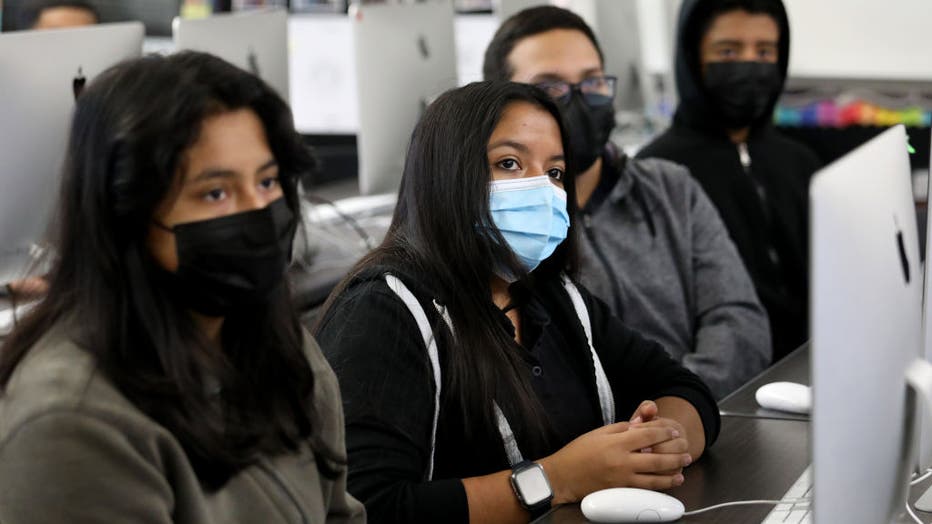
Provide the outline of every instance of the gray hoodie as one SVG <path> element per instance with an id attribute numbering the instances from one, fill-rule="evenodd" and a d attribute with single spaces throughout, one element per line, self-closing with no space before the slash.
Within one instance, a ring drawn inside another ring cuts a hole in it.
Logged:
<path id="1" fill-rule="evenodd" d="M 603 179 L 618 179 L 613 187 L 607 188 L 601 202 L 592 201 L 581 213 L 581 281 L 590 290 L 605 301 L 624 322 L 664 346 L 669 353 L 702 378 L 718 398 L 725 396 L 765 368 L 770 362 L 770 333 L 768 321 L 746 270 L 716 210 L 700 187 L 682 166 L 658 159 L 642 160 L 619 158 L 609 153 L 604 158 Z"/>
<path id="2" fill-rule="evenodd" d="M 102 523 L 200 524 L 309 523 L 352 524 L 365 522 L 364 507 L 346 492 L 346 468 L 333 480 L 320 474 L 309 444 L 289 454 L 259 458 L 258 463 L 238 473 L 219 490 L 211 493 L 204 491 L 180 443 L 172 435 L 123 396 L 99 369 L 90 353 L 80 349 L 57 329 L 40 341 L 20 363 L 0 398 L 0 520 L 3 524 Z M 314 375 L 315 423 L 326 446 L 345 458 L 342 406 L 336 379 L 312 337 L 305 336 L 305 351 Z"/>

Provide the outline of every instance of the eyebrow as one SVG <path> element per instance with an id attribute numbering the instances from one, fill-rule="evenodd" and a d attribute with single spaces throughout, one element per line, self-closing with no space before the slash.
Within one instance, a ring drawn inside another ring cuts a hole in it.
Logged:
<path id="1" fill-rule="evenodd" d="M 229 169 L 209 168 L 201 172 L 190 180 L 190 182 L 197 182 L 219 178 L 232 178 L 236 176 L 235 172 Z M 273 158 L 263 163 L 256 171 L 256 175 L 269 169 L 277 166 L 277 161 Z"/>
<path id="2" fill-rule="evenodd" d="M 488 147 L 488 151 L 491 151 L 501 147 L 511 147 L 523 153 L 527 154 L 529 151 L 528 147 L 521 143 L 506 139 L 492 144 Z M 551 156 L 549 159 L 550 162 L 565 161 L 565 155 L 561 154 Z"/>
<path id="3" fill-rule="evenodd" d="M 746 43 L 742 40 L 730 39 L 723 39 L 712 42 L 712 46 L 718 47 L 729 46 L 742 46 Z M 758 40 L 751 43 L 751 45 L 758 46 L 770 46 L 777 47 L 779 42 L 770 40 Z"/>
<path id="4" fill-rule="evenodd" d="M 271 158 L 258 168 L 256 171 L 257 174 L 269 169 L 273 167 L 277 167 L 277 162 L 275 158 Z"/>
<path id="5" fill-rule="evenodd" d="M 519 151 L 526 154 L 529 150 L 525 145 L 515 141 L 511 140 L 505 139 L 489 145 L 487 150 L 490 151 L 503 147 L 510 147 Z"/>
<path id="6" fill-rule="evenodd" d="M 566 82 L 566 80 L 556 73 L 548 72 L 540 73 L 532 77 L 529 83 L 533 84 L 545 82 L 561 81 Z M 596 75 L 603 74 L 603 71 L 601 67 L 588 68 L 582 72 L 582 76 L 584 79 Z"/>

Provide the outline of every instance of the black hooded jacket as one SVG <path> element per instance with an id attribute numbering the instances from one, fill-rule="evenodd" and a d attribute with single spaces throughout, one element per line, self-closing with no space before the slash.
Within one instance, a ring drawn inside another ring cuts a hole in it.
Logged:
<path id="1" fill-rule="evenodd" d="M 780 134 L 771 124 L 771 117 L 780 93 L 775 94 L 763 116 L 753 123 L 746 144 L 737 146 L 730 139 L 714 104 L 702 85 L 699 60 L 700 41 L 714 5 L 723 0 L 684 0 L 680 13 L 676 51 L 676 81 L 681 101 L 675 114 L 673 126 L 641 151 L 638 157 L 659 157 L 685 165 L 701 185 L 717 208 L 751 276 L 758 294 L 769 315 L 774 347 L 774 360 L 781 358 L 808 338 L 807 320 L 808 286 L 807 260 L 808 242 L 808 179 L 820 166 L 817 156 L 806 147 Z M 780 29 L 779 66 L 784 82 L 787 74 L 790 37 L 789 26 L 785 10 L 780 0 L 770 0 L 779 12 L 777 23 Z"/>

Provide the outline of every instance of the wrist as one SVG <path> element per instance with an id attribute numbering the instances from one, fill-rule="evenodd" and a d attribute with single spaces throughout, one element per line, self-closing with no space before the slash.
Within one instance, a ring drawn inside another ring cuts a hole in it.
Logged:
<path id="1" fill-rule="evenodd" d="M 572 494 L 564 478 L 562 469 L 556 464 L 560 461 L 552 455 L 537 461 L 541 466 L 549 479 L 553 495 L 551 503 L 553 506 L 575 502 L 580 500 Z"/>

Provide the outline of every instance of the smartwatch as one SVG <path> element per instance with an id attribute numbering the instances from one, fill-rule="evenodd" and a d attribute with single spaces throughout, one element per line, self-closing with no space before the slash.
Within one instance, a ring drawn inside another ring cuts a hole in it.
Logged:
<path id="1" fill-rule="evenodd" d="M 550 503 L 553 497 L 553 492 L 551 486 L 542 466 L 535 462 L 525 460 L 512 468 L 512 473 L 510 477 L 511 484 L 520 504 L 534 516 L 541 515 L 550 509 Z"/>

